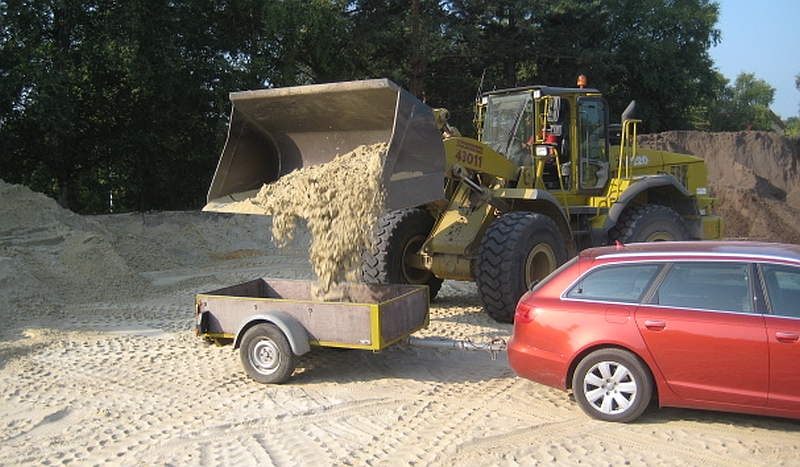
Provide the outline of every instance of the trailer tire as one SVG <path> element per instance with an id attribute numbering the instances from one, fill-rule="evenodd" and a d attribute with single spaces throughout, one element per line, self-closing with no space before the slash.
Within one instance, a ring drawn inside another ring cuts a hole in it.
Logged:
<path id="1" fill-rule="evenodd" d="M 443 280 L 435 276 L 431 271 L 412 267 L 405 259 L 419 250 L 427 239 L 434 225 L 434 219 L 426 210 L 418 208 L 413 208 L 390 212 L 380 219 L 376 232 L 375 243 L 372 250 L 365 254 L 361 270 L 361 280 L 365 283 L 428 285 L 430 301 L 434 299 L 440 290 Z"/>
<path id="2" fill-rule="evenodd" d="M 611 241 L 618 241 L 623 244 L 628 243 L 665 241 L 682 241 L 691 239 L 686 222 L 676 211 L 669 207 L 655 204 L 648 204 L 644 205 L 632 205 L 625 209 L 617 223 L 610 231 Z"/>
<path id="3" fill-rule="evenodd" d="M 479 297 L 486 312 L 498 322 L 512 323 L 517 303 L 533 282 L 542 279 L 567 260 L 567 252 L 563 236 L 554 221 L 545 215 L 531 212 L 513 212 L 504 215 L 495 220 L 486 231 L 479 249 L 475 274 Z"/>
<path id="4" fill-rule="evenodd" d="M 260 383 L 275 384 L 285 382 L 292 374 L 296 367 L 296 359 L 286 335 L 276 325 L 269 323 L 259 323 L 247 329 L 241 340 L 240 349 L 240 358 L 245 371 L 251 378 Z"/>

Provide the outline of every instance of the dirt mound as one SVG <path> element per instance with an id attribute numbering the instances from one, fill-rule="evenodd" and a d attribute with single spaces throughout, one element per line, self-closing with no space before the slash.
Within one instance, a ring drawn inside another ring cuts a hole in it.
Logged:
<path id="1" fill-rule="evenodd" d="M 764 240 L 800 244 L 800 137 L 790 137 L 768 132 L 738 132 L 716 133 L 685 131 L 675 131 L 639 136 L 640 147 L 686 154 L 691 154 L 704 158 L 707 164 L 710 189 L 716 198 L 715 213 L 724 218 L 726 237 Z"/>
<path id="2" fill-rule="evenodd" d="M 98 300 L 109 291 L 134 288 L 146 285 L 117 253 L 108 230 L 101 224 L 88 217 L 79 216 L 58 206 L 54 200 L 20 185 L 11 185 L 0 181 L 0 290 L 14 291 L 9 296 L 21 305 L 38 306 L 48 302 Z"/>

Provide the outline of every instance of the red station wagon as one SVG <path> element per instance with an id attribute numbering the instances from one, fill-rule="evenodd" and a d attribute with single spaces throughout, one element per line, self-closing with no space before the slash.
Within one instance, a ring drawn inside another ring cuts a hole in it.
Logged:
<path id="1" fill-rule="evenodd" d="M 508 345 L 509 365 L 519 376 L 563 390 L 571 389 L 580 407 L 590 416 L 607 421 L 629 422 L 637 418 L 653 400 L 659 405 L 800 418 L 800 246 L 750 242 L 656 242 L 587 249 L 572 259 L 522 297 L 516 310 L 513 335 Z"/>

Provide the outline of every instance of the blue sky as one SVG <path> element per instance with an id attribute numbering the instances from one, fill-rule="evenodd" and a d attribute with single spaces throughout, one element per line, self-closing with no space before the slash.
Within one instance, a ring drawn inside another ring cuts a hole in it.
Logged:
<path id="1" fill-rule="evenodd" d="M 800 93 L 795 86 L 795 78 L 800 72 L 800 0 L 762 0 L 758 1 L 730 0 L 718 0 L 720 11 L 717 27 L 721 32 L 721 43 L 710 49 L 710 54 L 717 70 L 733 83 L 736 78 L 741 72 L 754 73 L 757 79 L 763 80 L 776 89 L 775 98 L 770 109 L 784 119 L 798 115 L 800 110 Z"/>

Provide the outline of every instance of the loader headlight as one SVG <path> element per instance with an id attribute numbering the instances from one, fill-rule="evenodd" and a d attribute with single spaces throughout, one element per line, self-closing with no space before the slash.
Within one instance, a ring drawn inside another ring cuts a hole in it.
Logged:
<path id="1" fill-rule="evenodd" d="M 552 155 L 553 155 L 553 149 L 551 146 L 547 145 L 536 145 L 535 148 L 535 156 L 538 157 L 548 157 Z"/>

